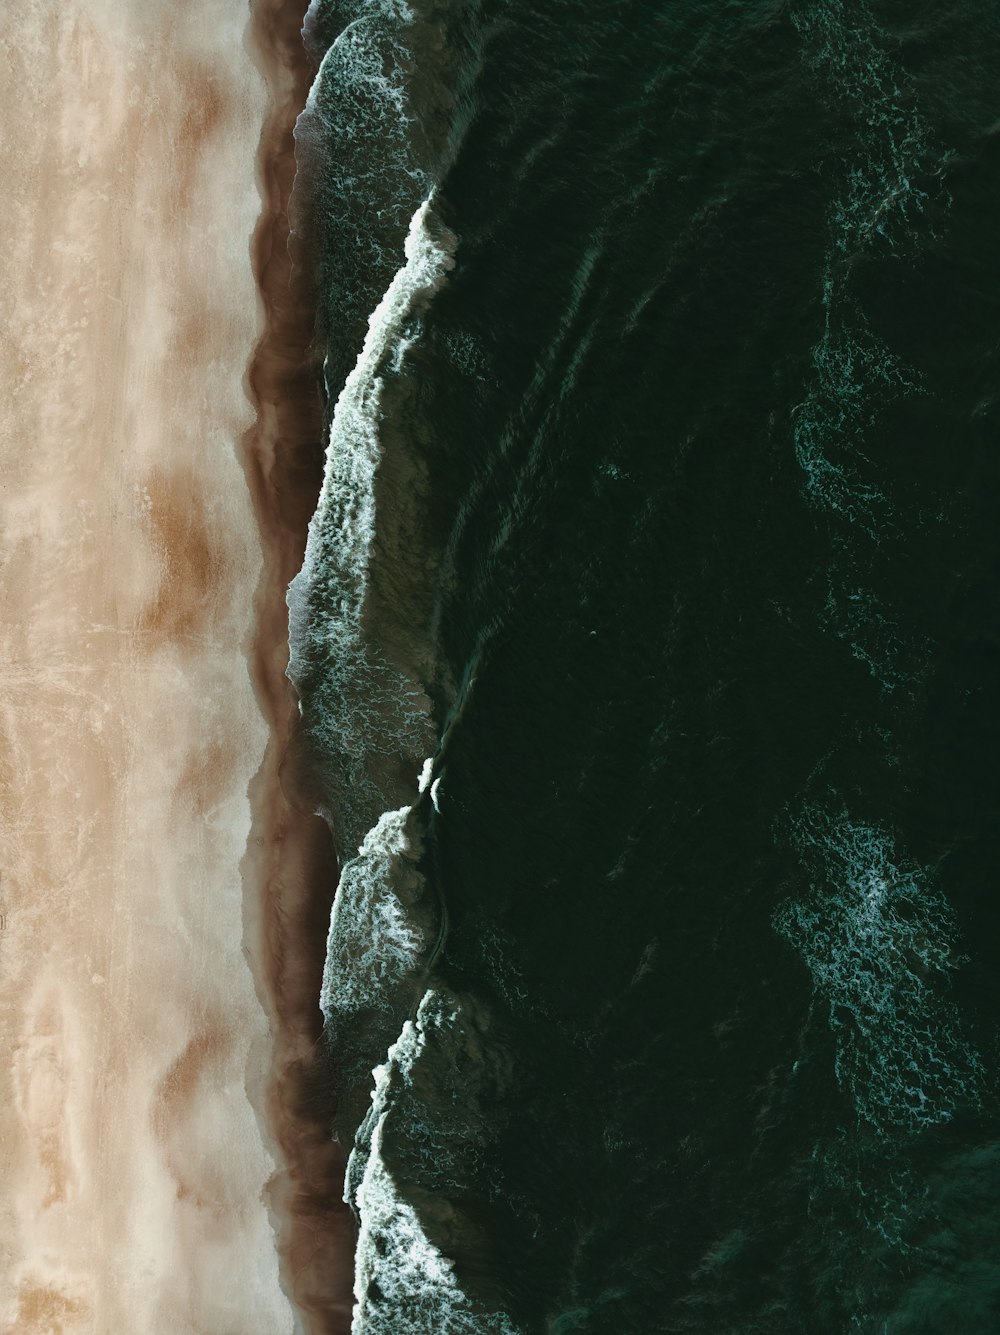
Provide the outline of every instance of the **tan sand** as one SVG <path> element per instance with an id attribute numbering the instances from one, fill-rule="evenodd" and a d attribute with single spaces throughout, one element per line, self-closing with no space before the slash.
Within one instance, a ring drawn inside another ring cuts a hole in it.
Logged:
<path id="1" fill-rule="evenodd" d="M 270 1065 L 269 1025 L 244 954 L 240 865 L 251 824 L 247 792 L 268 740 L 245 662 L 262 550 L 237 444 L 254 419 L 241 382 L 260 326 L 247 248 L 262 206 L 252 171 L 268 96 L 244 42 L 248 13 L 241 0 L 35 0 L 5 6 L 0 21 L 0 160 L 7 207 L 0 276 L 0 1034 L 7 1059 L 0 1063 L 0 1332 L 12 1335 L 278 1335 L 296 1326 L 280 1284 L 275 1237 L 263 1192 L 275 1166 L 247 1095 Z"/>

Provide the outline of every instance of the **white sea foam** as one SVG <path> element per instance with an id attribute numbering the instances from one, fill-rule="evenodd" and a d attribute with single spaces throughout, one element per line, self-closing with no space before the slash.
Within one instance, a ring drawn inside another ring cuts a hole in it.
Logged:
<path id="1" fill-rule="evenodd" d="M 453 1262 L 431 1243 L 415 1208 L 405 1199 L 383 1157 L 383 1141 L 388 1129 L 405 1134 L 406 1125 L 394 1095 L 400 1090 L 412 1097 L 415 1070 L 434 1029 L 456 1023 L 459 1012 L 439 992 L 427 991 L 413 1020 L 407 1020 L 398 1039 L 389 1049 L 386 1062 L 373 1072 L 375 1079 L 371 1110 L 362 1128 L 348 1168 L 347 1198 L 360 1218 L 355 1277 L 355 1304 L 351 1335 L 518 1335 L 509 1318 L 504 1313 L 484 1311 L 464 1293 L 456 1277 Z"/>
<path id="2" fill-rule="evenodd" d="M 418 789 L 421 794 L 429 789 L 430 797 L 435 812 L 440 813 L 438 794 L 441 782 L 441 776 L 434 777 L 434 758 L 428 758 L 425 762 L 418 781 Z"/>
<path id="3" fill-rule="evenodd" d="M 367 586 L 369 556 L 375 532 L 374 482 L 380 456 L 379 413 L 384 382 L 382 370 L 384 361 L 408 335 L 407 324 L 442 285 L 453 265 L 454 237 L 443 228 L 431 230 L 432 199 L 426 199 L 414 213 L 405 245 L 406 259 L 371 316 L 362 351 L 337 400 L 329 433 L 323 484 L 318 506 L 310 524 L 304 565 L 289 588 L 290 634 L 294 645 L 322 634 L 356 633 Z M 335 594 L 334 606 L 307 606 L 308 595 L 317 586 Z"/>
<path id="4" fill-rule="evenodd" d="M 405 105 L 404 91 L 400 79 L 386 74 L 379 43 L 369 21 L 380 15 L 378 7 L 357 16 L 340 32 L 325 54 L 307 97 L 304 110 L 307 115 L 320 113 L 323 87 L 326 82 L 335 80 L 342 87 L 346 85 L 366 94 L 373 105 L 381 107 L 383 115 L 403 116 Z"/>
<path id="5" fill-rule="evenodd" d="M 930 196 L 916 182 L 941 173 L 945 157 L 935 167 L 925 124 L 885 51 L 886 39 L 863 2 L 846 7 L 843 0 L 812 0 L 792 11 L 791 20 L 803 39 L 806 58 L 815 70 L 830 75 L 830 95 L 852 114 L 857 124 L 856 151 L 843 165 L 843 188 L 831 205 L 829 219 L 831 241 L 823 284 L 823 334 L 813 351 L 814 378 L 805 401 L 797 408 L 794 423 L 796 458 L 804 473 L 808 498 L 831 514 L 855 524 L 876 539 L 890 512 L 886 494 L 871 478 L 863 440 L 877 408 L 892 394 L 914 389 L 916 379 L 872 332 L 851 294 L 853 260 L 858 253 L 877 246 L 894 250 L 902 241 L 914 242 L 914 222 Z"/>
<path id="6" fill-rule="evenodd" d="M 794 436 L 796 459 L 805 476 L 807 496 L 830 513 L 855 525 L 876 541 L 891 513 L 887 495 L 871 479 L 871 465 L 864 452 L 865 436 L 872 423 L 876 407 L 873 396 L 877 389 L 879 405 L 892 393 L 914 388 L 898 361 L 871 332 L 861 312 L 847 296 L 843 280 L 828 271 L 823 288 L 824 333 L 812 352 L 814 378 L 805 400 L 794 411 Z"/>
<path id="7" fill-rule="evenodd" d="M 978 1103 L 982 1062 L 963 1036 L 957 1008 L 947 995 L 948 976 L 957 965 L 955 915 L 934 883 L 932 870 L 906 864 L 886 831 L 854 820 L 832 794 L 828 804 L 807 804 L 794 824 L 793 838 L 810 882 L 804 898 L 784 905 L 775 916 L 775 927 L 802 955 L 818 995 L 825 1001 L 836 1044 L 836 1072 L 839 1083 L 853 1098 L 858 1114 L 880 1132 L 911 1131 L 950 1119 L 959 1106 Z"/>
<path id="8" fill-rule="evenodd" d="M 889 39 L 865 4 L 854 0 L 848 7 L 843 0 L 810 0 L 792 11 L 792 22 L 806 43 L 807 58 L 815 69 L 828 73 L 833 82 L 833 95 L 852 109 L 863 129 L 857 139 L 858 150 L 845 175 L 844 188 L 833 209 L 837 249 L 847 254 L 879 240 L 893 247 L 897 228 L 905 231 L 925 205 L 929 195 L 917 185 L 918 178 L 928 176 L 931 152 L 927 127 L 905 85 L 905 76 L 895 68 L 888 54 Z"/>
<path id="9" fill-rule="evenodd" d="M 416 878 L 415 855 L 406 826 L 413 808 L 405 806 L 383 814 L 366 836 L 357 853 L 343 867 L 331 916 L 321 998 L 323 1014 L 346 1013 L 368 1006 L 378 1006 L 384 999 L 386 991 L 419 967 L 429 944 L 397 893 L 401 884 Z"/>
<path id="10" fill-rule="evenodd" d="M 400 0 L 356 0 L 354 20 L 379 12 L 389 15 L 401 15 L 409 17 L 411 12 L 408 6 Z M 310 0 L 303 22 L 303 29 L 311 30 L 319 20 L 323 9 L 328 6 L 328 0 Z"/>
<path id="11" fill-rule="evenodd" d="M 321 64 L 295 128 L 299 173 L 300 223 L 312 249 L 321 296 L 319 320 L 336 356 L 339 390 L 345 355 L 359 340 L 364 320 L 393 276 L 410 215 L 432 186 L 431 157 L 417 128 L 428 61 L 416 58 L 422 25 L 407 5 L 396 0 L 365 0 L 348 4 L 340 19 L 347 22 L 329 45 L 329 16 L 311 8 L 302 30 L 307 47 Z"/>
<path id="12" fill-rule="evenodd" d="M 884 691 L 889 693 L 915 680 L 928 661 L 930 650 L 929 642 L 904 625 L 900 619 L 884 609 L 872 591 L 860 585 L 833 578 L 831 573 L 823 621 L 838 637 L 849 645 L 853 657 L 865 666 Z"/>

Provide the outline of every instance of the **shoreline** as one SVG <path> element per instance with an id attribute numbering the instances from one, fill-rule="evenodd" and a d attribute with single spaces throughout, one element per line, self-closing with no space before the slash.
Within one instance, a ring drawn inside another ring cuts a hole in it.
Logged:
<path id="1" fill-rule="evenodd" d="M 259 528 L 264 564 L 254 600 L 254 632 L 247 650 L 248 669 L 269 736 L 266 752 L 249 789 L 252 825 L 244 862 L 244 937 L 258 994 L 271 1026 L 268 1054 L 260 1053 L 247 1089 L 278 1166 L 265 1191 L 280 1256 L 282 1282 L 308 1335 L 348 1335 L 353 1304 L 354 1220 L 342 1197 L 346 1158 L 331 1136 L 332 1114 L 317 1051 L 323 1022 L 319 1004 L 329 918 L 337 879 L 337 857 L 328 828 L 304 793 L 294 747 L 298 704 L 285 672 L 288 659 L 287 586 L 302 564 L 309 521 L 316 508 L 323 472 L 323 412 L 319 367 L 311 356 L 315 306 L 308 280 L 289 254 L 289 206 L 296 170 L 293 130 L 316 72 L 300 36 L 307 0 L 290 7 L 279 0 L 253 0 L 245 44 L 271 96 L 256 160 L 262 212 L 250 247 L 261 318 L 260 336 L 247 368 L 245 390 L 258 419 L 243 438 L 239 451 Z"/>

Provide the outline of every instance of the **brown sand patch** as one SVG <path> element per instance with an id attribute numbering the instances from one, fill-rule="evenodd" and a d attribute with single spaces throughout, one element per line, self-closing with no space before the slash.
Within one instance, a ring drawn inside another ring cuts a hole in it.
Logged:
<path id="1" fill-rule="evenodd" d="M 151 545 L 159 556 L 161 571 L 159 587 L 153 600 L 142 608 L 138 629 L 177 641 L 204 630 L 211 617 L 213 600 L 219 591 L 230 587 L 224 542 L 220 541 L 202 493 L 201 482 L 193 471 L 172 476 L 158 467 L 146 478 L 144 496 L 150 522 L 155 532 Z"/>
<path id="2" fill-rule="evenodd" d="M 68 1335 L 90 1328 L 93 1314 L 90 1305 L 84 1300 L 53 1288 L 28 1285 L 22 1286 L 17 1296 L 17 1330 L 20 1335 Z"/>

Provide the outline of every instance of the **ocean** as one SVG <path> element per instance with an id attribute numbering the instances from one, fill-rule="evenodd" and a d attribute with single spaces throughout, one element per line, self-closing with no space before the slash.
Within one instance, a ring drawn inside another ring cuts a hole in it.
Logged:
<path id="1" fill-rule="evenodd" d="M 313 0 L 303 34 L 319 71 L 297 128 L 296 232 L 316 290 L 326 410 L 326 473 L 302 570 L 289 589 L 291 665 L 309 793 L 332 829 L 341 868 L 327 943 L 322 1050 L 331 1129 L 350 1156 L 345 1193 L 357 1220 L 354 1335 L 848 1335 L 987 1335 L 1000 1329 L 1000 1137 L 997 1116 L 1000 751 L 1000 11 L 981 0 L 689 0 L 350 0 Z"/>

